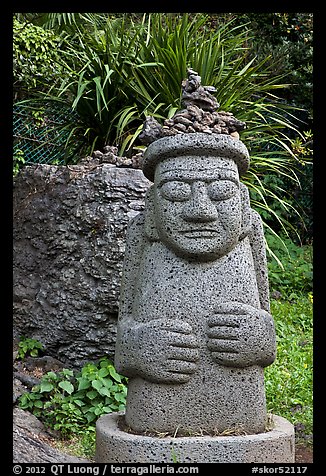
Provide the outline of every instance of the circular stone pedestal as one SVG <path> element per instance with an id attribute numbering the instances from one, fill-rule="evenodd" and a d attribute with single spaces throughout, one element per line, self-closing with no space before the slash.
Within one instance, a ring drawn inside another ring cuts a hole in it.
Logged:
<path id="1" fill-rule="evenodd" d="M 124 414 L 120 412 L 106 415 L 99 418 L 96 425 L 96 463 L 232 463 L 294 463 L 294 428 L 292 424 L 282 417 L 273 415 L 274 429 L 264 433 L 242 436 L 224 436 L 174 437 L 166 437 L 162 438 L 131 434 L 121 430 L 118 426 L 118 418 Z"/>

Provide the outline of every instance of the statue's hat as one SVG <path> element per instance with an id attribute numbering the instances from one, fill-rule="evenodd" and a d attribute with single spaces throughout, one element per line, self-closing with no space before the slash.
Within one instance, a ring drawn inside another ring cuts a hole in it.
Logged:
<path id="1" fill-rule="evenodd" d="M 160 162 L 168 158 L 177 157 L 197 156 L 224 157 L 234 160 L 238 167 L 239 175 L 243 175 L 248 170 L 250 162 L 249 152 L 243 142 L 226 134 L 189 133 L 189 134 L 184 133 L 171 136 L 163 137 L 149 144 L 144 154 L 143 165 L 143 173 L 150 181 L 154 182 L 154 177 L 156 165 Z"/>

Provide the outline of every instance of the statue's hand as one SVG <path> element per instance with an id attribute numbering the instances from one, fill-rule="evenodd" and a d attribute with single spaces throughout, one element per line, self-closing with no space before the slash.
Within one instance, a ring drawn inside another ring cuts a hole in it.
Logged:
<path id="1" fill-rule="evenodd" d="M 208 341 L 207 345 L 212 354 L 213 359 L 218 363 L 226 366 L 243 367 L 254 365 L 259 365 L 263 367 L 269 365 L 274 361 L 276 352 L 275 335 L 273 320 L 270 314 L 263 310 L 255 308 L 249 305 L 237 302 L 223 302 L 216 310 L 216 314 L 208 317 Z"/>
<path id="2" fill-rule="evenodd" d="M 154 320 L 147 323 L 140 324 L 133 330 L 134 334 L 134 342 L 137 341 L 137 355 L 135 355 L 137 374 L 150 381 L 154 382 L 173 383 L 175 384 L 188 382 L 195 371 L 197 367 L 196 363 L 199 357 L 197 340 L 193 334 L 191 326 L 187 323 L 180 321 Z"/>

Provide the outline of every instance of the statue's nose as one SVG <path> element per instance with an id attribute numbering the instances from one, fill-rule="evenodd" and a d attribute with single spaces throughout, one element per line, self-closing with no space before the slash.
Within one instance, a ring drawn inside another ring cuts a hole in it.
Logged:
<path id="1" fill-rule="evenodd" d="M 215 221 L 218 217 L 217 209 L 208 196 L 206 186 L 204 182 L 194 182 L 192 185 L 192 193 L 191 198 L 186 202 L 182 212 L 182 217 L 185 221 L 192 222 L 208 222 Z"/>

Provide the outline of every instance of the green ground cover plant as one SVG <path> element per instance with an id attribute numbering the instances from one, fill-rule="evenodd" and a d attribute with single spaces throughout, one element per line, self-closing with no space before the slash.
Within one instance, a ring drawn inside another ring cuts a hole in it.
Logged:
<path id="1" fill-rule="evenodd" d="M 313 431 L 313 294 L 312 267 L 312 245 L 299 246 L 286 237 L 281 240 L 276 236 L 267 234 L 266 239 L 270 248 L 280 257 L 282 267 L 272 254 L 268 256 L 269 281 L 271 294 L 271 312 L 275 322 L 277 341 L 277 354 L 276 361 L 270 366 L 265 369 L 266 397 L 269 412 L 285 417 L 296 426 L 296 440 L 303 438 L 309 442 Z M 277 299 L 272 297 L 277 295 Z"/>
<path id="2" fill-rule="evenodd" d="M 39 353 L 43 351 L 43 346 L 38 340 L 22 336 L 20 339 L 18 346 L 18 357 L 19 359 L 23 359 L 28 356 L 34 357 L 38 357 Z"/>
<path id="3" fill-rule="evenodd" d="M 295 301 L 271 300 L 271 311 L 275 321 L 277 340 L 277 355 L 275 363 L 265 369 L 265 379 L 267 406 L 269 411 L 285 418 L 295 425 L 296 435 L 296 442 L 304 438 L 306 442 L 312 442 L 313 424 L 313 335 L 312 312 L 312 294 L 297 297 Z"/>
<path id="4" fill-rule="evenodd" d="M 34 386 L 31 391 L 22 395 L 19 400 L 20 407 L 31 412 L 43 422 L 46 426 L 59 432 L 63 440 L 78 440 L 77 448 L 87 456 L 94 450 L 95 438 L 95 422 L 102 415 L 115 411 L 119 411 L 125 408 L 127 389 L 126 385 L 127 379 L 116 372 L 111 361 L 106 358 L 101 358 L 98 363 L 88 363 L 78 372 L 68 369 L 57 372 L 50 371 L 43 376 L 39 384 Z"/>
<path id="5" fill-rule="evenodd" d="M 305 295 L 312 292 L 313 265 L 312 260 L 313 258 L 312 245 L 306 245 L 298 246 L 292 240 L 287 237 L 281 237 L 270 234 L 266 234 L 267 247 L 271 252 L 268 257 L 268 269 L 270 288 L 272 292 L 276 291 L 285 299 L 289 301 L 295 300 L 298 296 Z"/>

